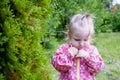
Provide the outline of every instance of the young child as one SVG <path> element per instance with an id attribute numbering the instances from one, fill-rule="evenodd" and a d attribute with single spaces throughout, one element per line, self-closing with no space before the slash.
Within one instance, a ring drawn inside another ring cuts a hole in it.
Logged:
<path id="1" fill-rule="evenodd" d="M 94 32 L 94 26 L 93 19 L 91 14 L 77 14 L 73 16 L 70 23 L 70 27 L 68 33 L 68 37 L 69 35 L 70 42 L 63 44 L 58 48 L 56 53 L 54 55 L 52 59 L 52 64 L 56 70 L 60 72 L 60 76 L 59 80 L 77 80 L 77 74 L 76 76 L 77 71 L 77 67 L 76 69 L 77 63 L 77 58 L 80 58 L 80 68 L 79 66 L 80 72 L 80 79 L 78 80 L 95 80 L 95 74 L 99 72 L 103 69 L 104 65 L 103 59 L 101 57 L 96 47 L 92 45 L 91 46 L 92 39 Z"/>

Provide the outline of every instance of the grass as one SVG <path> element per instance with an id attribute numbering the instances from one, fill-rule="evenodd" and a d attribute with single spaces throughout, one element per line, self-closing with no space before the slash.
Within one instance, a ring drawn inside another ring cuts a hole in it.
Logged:
<path id="1" fill-rule="evenodd" d="M 95 34 L 94 39 L 94 45 L 98 48 L 99 52 L 101 55 L 105 63 L 105 68 L 102 70 L 104 71 L 102 71 L 96 75 L 96 80 L 120 80 L 120 33 L 98 33 L 100 34 Z M 57 78 L 59 74 L 58 73 L 50 64 L 51 67 L 53 76 L 52 75 L 53 79 L 51 80 L 58 80 L 55 78 Z M 53 55 L 59 45 L 62 43 L 64 43 L 64 41 L 60 42 L 58 42 L 56 43 L 56 47 L 54 47 L 54 48 L 50 50 L 50 51 Z M 55 40 L 54 43 L 55 45 Z"/>
<path id="2" fill-rule="evenodd" d="M 99 50 L 100 53 L 103 58 L 105 63 L 105 67 L 103 71 L 101 72 L 96 76 L 97 80 L 120 80 L 120 75 L 119 77 L 120 73 L 120 45 L 119 47 L 120 43 L 120 33 L 99 33 L 101 34 L 97 34 L 95 37 L 95 42 L 96 40 L 95 44 Z"/>

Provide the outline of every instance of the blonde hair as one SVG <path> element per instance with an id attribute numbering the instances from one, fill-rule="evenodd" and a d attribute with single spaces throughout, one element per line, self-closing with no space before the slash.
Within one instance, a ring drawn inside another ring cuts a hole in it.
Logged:
<path id="1" fill-rule="evenodd" d="M 85 34 L 92 38 L 92 37 L 94 34 L 94 28 L 93 15 L 91 14 L 86 13 L 88 14 L 77 14 L 73 16 L 70 22 L 69 34 L 68 32 L 69 36 L 70 35 L 74 33 L 76 29 L 76 27 L 82 28 L 81 29 L 80 33 L 81 35 Z M 84 27 L 84 31 L 82 31 L 83 29 Z"/>

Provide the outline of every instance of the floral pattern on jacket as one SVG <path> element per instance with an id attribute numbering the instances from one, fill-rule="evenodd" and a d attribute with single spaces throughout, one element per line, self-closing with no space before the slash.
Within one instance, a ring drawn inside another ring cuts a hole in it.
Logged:
<path id="1" fill-rule="evenodd" d="M 56 70 L 60 72 L 60 76 L 59 80 L 77 80 L 76 77 L 76 60 L 75 56 L 73 59 L 72 57 L 68 51 L 68 49 L 72 46 L 71 43 L 66 43 L 62 45 L 57 49 L 57 51 L 53 56 L 52 60 L 52 64 Z M 89 57 L 87 59 L 83 58 L 80 58 L 80 80 L 95 80 L 95 74 L 99 72 L 104 68 L 104 64 L 103 60 L 100 55 L 96 47 L 92 45 L 88 46 L 87 46 L 83 48 L 83 49 L 89 53 Z"/>

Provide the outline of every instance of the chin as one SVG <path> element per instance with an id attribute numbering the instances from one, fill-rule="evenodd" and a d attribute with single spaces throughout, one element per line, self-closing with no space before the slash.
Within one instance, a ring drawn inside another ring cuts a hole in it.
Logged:
<path id="1" fill-rule="evenodd" d="M 83 46 L 77 48 L 79 49 L 79 50 L 83 48 Z"/>

